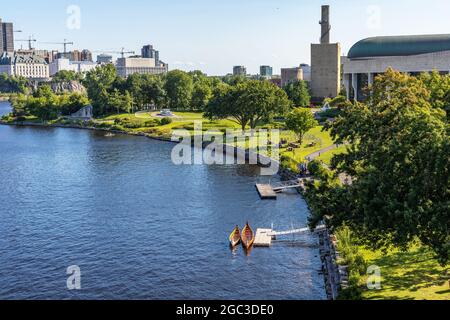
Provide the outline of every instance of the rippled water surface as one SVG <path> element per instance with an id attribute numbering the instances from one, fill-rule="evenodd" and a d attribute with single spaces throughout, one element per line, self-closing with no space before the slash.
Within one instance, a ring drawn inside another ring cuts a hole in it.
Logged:
<path id="1" fill-rule="evenodd" d="M 306 225 L 308 212 L 305 202 L 295 193 L 282 195 L 278 201 L 260 201 L 254 186 L 255 182 L 268 182 L 268 178 L 259 177 L 255 168 L 242 166 L 174 166 L 170 160 L 172 144 L 139 137 L 119 136 L 108 138 L 102 133 L 71 129 L 14 127 L 0 126 L 0 299 L 293 299 L 325 299 L 316 236 L 297 236 L 295 243 L 291 241 L 275 243 L 272 248 L 254 248 L 248 257 L 240 247 L 234 253 L 229 249 L 227 239 L 235 224 L 244 225 L 247 219 L 255 227 L 272 227 L 282 230 Z M 69 291 L 66 287 L 66 267 L 77 264 L 81 269 L 81 291 Z M 9 112 L 8 103 L 0 103 L 0 113 Z"/>

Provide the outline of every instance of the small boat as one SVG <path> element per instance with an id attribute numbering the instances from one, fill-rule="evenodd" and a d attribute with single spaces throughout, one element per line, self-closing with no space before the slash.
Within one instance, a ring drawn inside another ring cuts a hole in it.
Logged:
<path id="1" fill-rule="evenodd" d="M 243 245 L 247 250 L 251 248 L 255 240 L 253 231 L 249 225 L 248 221 L 246 225 L 244 228 L 243 228 L 241 236 L 241 240 Z"/>
<path id="2" fill-rule="evenodd" d="M 110 132 L 110 133 L 105 134 L 105 137 L 113 137 L 116 135 L 114 134 Z"/>
<path id="3" fill-rule="evenodd" d="M 232 233 L 231 233 L 229 237 L 230 244 L 233 248 L 234 247 L 239 244 L 240 240 L 241 242 L 241 237 L 240 230 L 238 226 L 236 226 Z"/>

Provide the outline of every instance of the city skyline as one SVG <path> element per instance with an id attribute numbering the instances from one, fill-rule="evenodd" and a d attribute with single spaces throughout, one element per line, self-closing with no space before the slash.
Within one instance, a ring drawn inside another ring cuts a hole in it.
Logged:
<path id="1" fill-rule="evenodd" d="M 26 10 L 14 2 L 2 9 L 2 21 L 14 23 L 14 28 L 24 32 L 15 34 L 15 39 L 27 39 L 32 34 L 37 40 L 36 49 L 63 49 L 58 46 L 38 43 L 67 39 L 75 43 L 67 49 L 90 49 L 97 55 L 104 51 L 116 51 L 123 47 L 129 50 L 139 52 L 144 44 L 153 44 L 159 50 L 171 69 L 192 70 L 199 69 L 211 75 L 223 75 L 231 72 L 234 65 L 244 65 L 250 74 L 257 74 L 261 65 L 273 66 L 274 74 L 279 74 L 281 68 L 299 66 L 301 62 L 310 64 L 310 43 L 318 43 L 320 35 L 320 13 L 316 8 L 322 4 L 331 4 L 332 42 L 341 42 L 343 55 L 347 54 L 351 46 L 359 40 L 370 36 L 447 33 L 445 16 L 450 8 L 450 3 L 442 0 L 433 1 L 433 6 L 423 7 L 423 3 L 417 0 L 392 3 L 384 0 L 372 1 L 330 1 L 324 2 L 290 1 L 256 1 L 217 3 L 199 0 L 188 3 L 177 0 L 166 3 L 158 3 L 154 1 L 130 1 L 132 5 L 124 6 L 118 2 L 111 3 L 101 0 L 94 3 L 83 0 L 54 2 L 44 0 L 38 3 L 27 1 Z M 410 18 L 398 23 L 397 12 L 402 12 Z M 73 9 L 80 8 L 79 26 L 72 19 L 78 13 Z M 16 42 L 16 49 L 28 45 L 24 42 Z M 427 24 L 416 23 L 427 15 Z M 40 10 L 39 20 L 33 15 Z M 102 17 L 99 24 L 99 11 Z"/>

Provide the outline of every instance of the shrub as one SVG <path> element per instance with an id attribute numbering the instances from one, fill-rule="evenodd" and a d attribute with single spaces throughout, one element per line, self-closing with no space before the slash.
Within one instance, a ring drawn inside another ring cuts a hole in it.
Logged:
<path id="1" fill-rule="evenodd" d="M 367 269 L 367 264 L 362 253 L 360 251 L 356 240 L 353 236 L 350 227 L 344 226 L 336 230 L 336 236 L 338 240 L 337 248 L 340 253 L 341 257 L 339 264 L 348 266 L 349 274 L 348 288 L 344 290 L 340 293 L 340 299 L 360 299 L 362 291 L 360 286 L 361 276 L 365 274 Z"/>
<path id="2" fill-rule="evenodd" d="M 308 170 L 312 175 L 320 178 L 325 176 L 327 174 L 327 170 L 320 161 L 316 160 L 314 160 L 308 163 Z"/>
<path id="3" fill-rule="evenodd" d="M 161 125 L 161 121 L 158 119 L 151 119 L 153 120 L 149 120 L 145 122 L 143 126 L 146 127 L 155 127 Z"/>
<path id="4" fill-rule="evenodd" d="M 167 125 L 172 123 L 173 121 L 172 119 L 168 117 L 165 117 L 160 120 L 161 125 Z"/>

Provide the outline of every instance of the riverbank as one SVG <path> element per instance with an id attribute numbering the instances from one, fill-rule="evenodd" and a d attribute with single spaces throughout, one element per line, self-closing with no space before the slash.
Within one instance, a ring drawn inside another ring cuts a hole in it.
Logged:
<path id="1" fill-rule="evenodd" d="M 57 128 L 66 128 L 88 130 L 117 134 L 146 137 L 150 139 L 174 143 L 179 143 L 167 137 L 155 136 L 147 133 L 139 132 L 132 132 L 119 130 L 115 130 L 108 128 L 98 128 L 93 126 L 89 126 L 77 124 L 48 124 L 32 122 L 10 122 L 0 121 L 0 124 L 5 125 L 40 127 Z M 331 262 L 336 260 L 329 260 L 327 254 L 329 246 L 328 245 L 330 237 L 328 232 L 325 233 L 321 233 L 319 237 L 319 250 L 322 263 L 321 272 L 323 272 L 326 291 L 328 299 L 336 299 L 337 295 L 337 289 L 338 285 L 335 281 L 335 278 L 329 276 L 337 269 Z M 281 168 L 279 173 L 282 179 L 291 180 L 299 176 L 287 168 Z M 248 151 L 235 147 L 232 152 L 235 157 L 243 152 L 248 160 L 249 155 Z M 267 163 L 267 158 L 263 155 L 258 155 L 258 157 L 264 157 L 264 163 Z M 231 150 L 228 148 L 224 148 L 224 154 L 227 154 L 227 150 Z M 207 144 L 202 146 L 202 148 L 206 148 Z"/>
<path id="2" fill-rule="evenodd" d="M 21 126 L 43 127 L 50 128 L 65 128 L 98 131 L 115 134 L 120 134 L 132 136 L 146 137 L 150 139 L 178 144 L 180 142 L 172 139 L 172 137 L 158 135 L 154 135 L 149 133 L 119 130 L 108 128 L 101 128 L 93 126 L 77 124 L 64 124 L 56 123 L 52 124 L 35 122 L 7 122 L 0 119 L 0 125 Z M 256 165 L 263 167 L 273 166 L 277 168 L 280 166 L 280 162 L 277 160 L 262 154 L 256 153 L 247 149 L 223 144 L 221 145 L 224 156 L 230 156 L 236 159 L 244 159 L 245 161 L 249 161 L 249 159 L 256 159 L 257 161 Z M 209 146 L 211 142 L 202 142 L 201 148 L 205 149 Z M 191 147 L 198 147 L 195 143 L 194 139 L 191 139 Z"/>
<path id="3" fill-rule="evenodd" d="M 316 236 L 306 234 L 302 239 L 307 245 L 294 246 L 281 244 L 271 250 L 256 249 L 248 256 L 240 246 L 234 252 L 228 248 L 228 236 L 235 224 L 244 225 L 247 220 L 255 226 L 268 226 L 276 219 L 277 226 L 285 230 L 292 222 L 296 225 L 304 224 L 308 216 L 306 204 L 299 196 L 284 193 L 278 202 L 260 202 L 253 186 L 261 179 L 255 166 L 222 165 L 175 165 L 169 157 L 174 144 L 126 135 L 106 139 L 103 132 L 84 130 L 0 126 L 3 169 L 0 174 L 3 185 L 0 233 L 6 245 L 2 247 L 2 269 L 0 295 L 6 299 L 73 299 L 73 292 L 66 291 L 64 267 L 74 264 L 79 265 L 83 274 L 83 290 L 77 293 L 77 299 L 210 299 L 229 300 L 242 299 L 307 300 L 326 299 L 322 276 L 317 272 L 321 267 Z M 239 287 L 245 281 L 259 284 L 250 288 Z M 199 233 L 210 241 L 197 243 Z M 155 241 L 155 234 L 164 241 Z"/>

